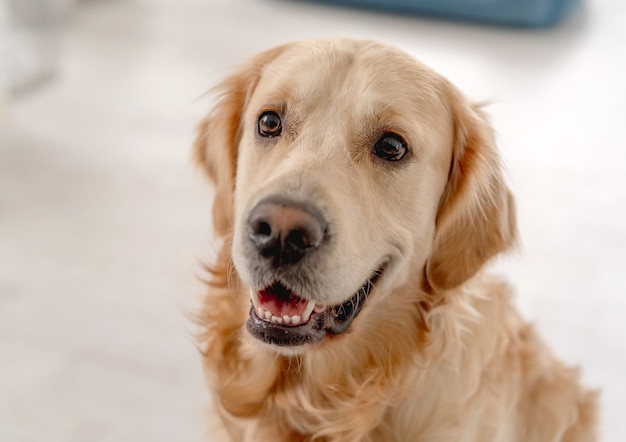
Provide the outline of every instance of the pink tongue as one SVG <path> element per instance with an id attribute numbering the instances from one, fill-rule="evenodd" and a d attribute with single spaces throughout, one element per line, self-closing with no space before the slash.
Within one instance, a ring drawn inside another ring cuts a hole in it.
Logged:
<path id="1" fill-rule="evenodd" d="M 273 316 L 277 316 L 281 318 L 286 315 L 289 316 L 302 315 L 308 303 L 308 301 L 293 294 L 291 291 L 280 285 L 274 285 L 259 292 L 259 307 L 263 308 L 265 311 L 269 311 Z"/>

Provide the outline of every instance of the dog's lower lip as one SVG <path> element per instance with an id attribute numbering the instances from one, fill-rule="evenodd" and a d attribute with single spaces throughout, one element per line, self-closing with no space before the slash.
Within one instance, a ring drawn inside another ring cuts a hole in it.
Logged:
<path id="1" fill-rule="evenodd" d="M 301 321 L 295 324 L 286 324 L 282 321 L 267 319 L 265 312 L 259 312 L 258 305 L 258 292 L 251 292 L 252 305 L 246 327 L 250 334 L 261 341 L 279 346 L 297 346 L 309 343 L 316 343 L 321 341 L 328 335 L 337 335 L 346 331 L 360 312 L 368 296 L 385 269 L 385 265 L 381 265 L 354 295 L 339 305 L 324 307 L 318 304 L 313 303 L 314 307 L 306 321 Z M 307 307 L 311 306 L 310 302 Z"/>

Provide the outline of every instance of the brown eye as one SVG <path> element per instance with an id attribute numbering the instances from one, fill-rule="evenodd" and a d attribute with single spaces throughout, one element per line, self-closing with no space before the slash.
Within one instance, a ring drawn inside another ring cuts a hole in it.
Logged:
<path id="1" fill-rule="evenodd" d="M 282 130 L 282 125 L 281 120 L 278 114 L 272 111 L 266 111 L 261 114 L 258 121 L 258 132 L 261 136 L 270 138 L 275 137 L 280 135 Z"/>
<path id="2" fill-rule="evenodd" d="M 373 154 L 387 161 L 399 161 L 405 156 L 408 150 L 406 143 L 399 135 L 390 132 L 384 134 L 375 144 L 372 150 Z"/>

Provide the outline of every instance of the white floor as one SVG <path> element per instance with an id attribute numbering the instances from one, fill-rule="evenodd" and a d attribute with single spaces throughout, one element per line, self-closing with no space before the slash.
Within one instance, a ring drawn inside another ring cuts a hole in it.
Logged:
<path id="1" fill-rule="evenodd" d="M 350 10 L 291 0 L 121 0 L 85 2 L 72 17 L 57 81 L 14 101 L 0 117 L 0 441 L 88 441 L 206 441 L 204 408 L 207 401 L 190 319 L 201 293 L 199 260 L 213 252 L 208 229 L 210 191 L 188 159 L 195 123 L 210 105 L 201 95 L 235 65 L 257 51 L 288 40 L 327 36 L 349 36 L 379 39 L 401 46 L 444 74 L 476 100 L 488 100 L 517 197 L 523 247 L 520 253 L 498 264 L 518 288 L 518 307 L 534 322 L 562 359 L 582 367 L 586 383 L 602 389 L 604 441 L 626 441 L 626 232 L 626 3 L 619 0 L 589 0 L 583 13 L 556 30 L 540 31 L 486 27 Z"/>

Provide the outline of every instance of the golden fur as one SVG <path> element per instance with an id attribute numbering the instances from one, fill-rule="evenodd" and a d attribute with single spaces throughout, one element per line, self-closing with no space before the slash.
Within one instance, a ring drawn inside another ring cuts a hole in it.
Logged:
<path id="1" fill-rule="evenodd" d="M 491 129 L 480 110 L 471 104 L 445 79 L 400 51 L 377 43 L 348 40 L 328 40 L 289 44 L 259 54 L 220 86 L 221 99 L 200 127 L 194 151 L 216 188 L 213 210 L 213 228 L 223 244 L 215 263 L 210 267 L 209 289 L 200 318 L 205 367 L 217 414 L 230 439 L 236 441 L 582 442 L 595 440 L 596 395 L 578 385 L 576 372 L 562 366 L 513 309 L 507 284 L 480 271 L 489 259 L 515 245 L 516 231 L 513 199 L 505 184 Z M 243 215 L 264 195 L 282 191 L 320 202 L 336 221 L 337 246 L 327 255 L 328 266 L 318 279 L 329 302 L 342 302 L 361 284 L 382 255 L 390 262 L 361 313 L 346 333 L 288 352 L 256 341 L 243 329 L 250 307 L 246 261 L 241 248 Z M 383 130 L 401 131 L 411 145 L 411 158 L 396 168 L 373 161 L 368 147 Z M 259 146 L 254 137 L 256 119 L 261 111 L 278 106 L 289 115 L 281 140 L 269 150 Z"/>

